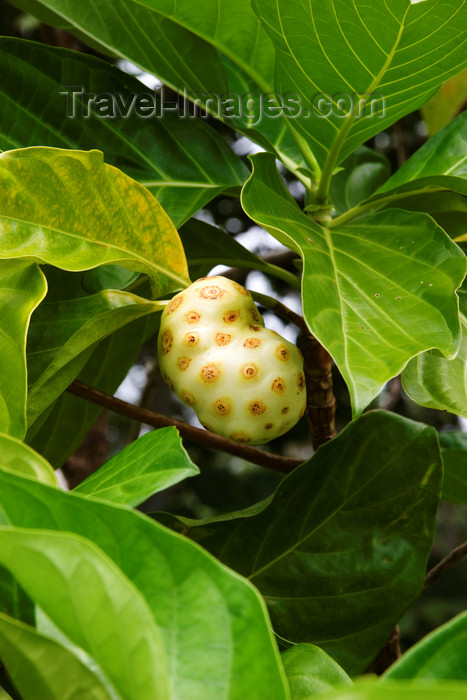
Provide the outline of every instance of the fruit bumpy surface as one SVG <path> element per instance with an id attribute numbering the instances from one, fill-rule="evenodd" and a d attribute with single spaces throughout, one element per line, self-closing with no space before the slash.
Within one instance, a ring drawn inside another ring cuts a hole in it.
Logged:
<path id="1" fill-rule="evenodd" d="M 205 428 L 238 442 L 261 444 L 281 435 L 294 426 L 305 411 L 306 395 L 302 358 L 298 348 L 273 331 L 265 328 L 263 320 L 249 292 L 239 284 L 219 275 L 198 280 L 171 300 L 162 314 L 158 343 L 159 364 L 162 376 L 172 391 L 186 404 L 194 409 Z"/>

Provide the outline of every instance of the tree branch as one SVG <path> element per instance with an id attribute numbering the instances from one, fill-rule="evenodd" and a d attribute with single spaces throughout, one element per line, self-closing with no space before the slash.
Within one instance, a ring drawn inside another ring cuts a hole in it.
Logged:
<path id="1" fill-rule="evenodd" d="M 366 671 L 375 673 L 379 676 L 383 674 L 401 655 L 400 642 L 400 631 L 398 626 L 396 625 L 386 643 L 368 669 Z"/>
<path id="2" fill-rule="evenodd" d="M 425 591 L 447 570 L 460 561 L 463 557 L 467 555 L 467 541 L 466 541 L 454 549 L 446 556 L 434 567 L 426 575 L 423 592 Z"/>
<path id="3" fill-rule="evenodd" d="M 176 420 L 141 407 L 135 406 L 126 402 L 104 393 L 75 379 L 68 387 L 67 391 L 84 399 L 93 402 L 118 414 L 123 415 L 156 428 L 174 426 L 179 430 L 181 436 L 213 449 L 219 450 L 244 459 L 254 464 L 282 473 L 288 473 L 301 464 L 301 460 L 292 459 L 270 453 L 245 445 L 234 442 L 226 438 L 196 427 L 182 421 Z"/>
<path id="4" fill-rule="evenodd" d="M 306 414 L 308 419 L 313 446 L 315 450 L 322 444 L 336 436 L 335 419 L 336 400 L 333 391 L 332 368 L 332 357 L 313 335 L 307 330 L 300 335 L 298 343 L 303 355 L 306 386 L 307 390 L 307 407 Z"/>

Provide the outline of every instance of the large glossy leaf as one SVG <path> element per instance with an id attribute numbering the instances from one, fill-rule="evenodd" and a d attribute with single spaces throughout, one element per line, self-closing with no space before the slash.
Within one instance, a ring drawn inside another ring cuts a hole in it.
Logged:
<path id="1" fill-rule="evenodd" d="M 162 114 L 159 96 L 149 93 L 139 81 L 95 57 L 13 38 L 3 38 L 0 42 L 0 91 L 3 95 L 2 120 L 0 126 L 0 148 L 5 150 L 35 145 L 85 149 L 98 148 L 104 151 L 107 162 L 120 168 L 151 191 L 177 226 L 181 224 L 224 188 L 241 185 L 247 172 L 240 160 L 236 158 L 216 131 L 200 119 L 182 118 L 172 111 L 165 112 L 162 117 L 141 118 L 134 110 L 135 96 L 146 95 L 159 106 L 156 114 Z M 85 99 L 78 86 L 90 94 L 119 96 L 124 106 L 121 114 L 111 118 L 93 110 L 93 102 L 89 103 L 89 117 Z"/>
<path id="2" fill-rule="evenodd" d="M 27 439 L 28 443 L 45 457 L 55 468 L 60 467 L 77 448 L 92 425 L 102 411 L 101 407 L 65 392 L 55 402 L 52 407 L 42 414 L 36 422 L 28 428 Z M 148 316 L 133 322 L 115 332 L 109 337 L 97 344 L 85 366 L 78 376 L 81 381 L 110 394 L 114 393 L 135 361 L 142 344 L 156 332 L 159 322 L 159 314 Z"/>
<path id="3" fill-rule="evenodd" d="M 86 495 L 90 495 L 108 501 L 135 506 L 141 503 L 153 494 L 170 487 L 188 477 L 199 474 L 199 469 L 190 459 L 182 444 L 177 429 L 169 427 L 150 432 L 136 440 L 108 461 L 78 486 L 74 491 Z"/>
<path id="4" fill-rule="evenodd" d="M 350 154 L 358 146 L 402 116 L 420 107 L 446 79 L 466 65 L 465 51 L 467 8 L 463 0 L 427 0 L 417 4 L 404 0 L 382 3 L 378 0 L 356 0 L 352 3 L 341 0 L 316 3 L 299 0 L 255 0 L 253 6 L 277 48 L 276 89 L 279 93 L 297 93 L 302 100 L 302 115 L 293 120 L 294 126 L 311 145 L 320 164 L 324 163 L 330 150 L 333 163 Z M 361 110 L 360 96 L 377 97 L 377 111 L 368 104 Z M 321 96 L 326 104 L 319 104 Z"/>
<path id="5" fill-rule="evenodd" d="M 0 499 L 2 518 L 7 522 L 27 527 L 74 532 L 90 539 L 118 564 L 123 573 L 141 591 L 157 621 L 164 639 L 170 671 L 170 700 L 216 700 L 226 696 L 231 700 L 264 700 L 288 700 L 286 681 L 268 622 L 263 601 L 254 588 L 186 538 L 177 535 L 144 516 L 123 506 L 112 505 L 73 493 L 65 493 L 0 470 Z"/>
<path id="6" fill-rule="evenodd" d="M 422 681 L 416 682 L 393 681 L 382 683 L 372 680 L 363 679 L 361 682 L 357 682 L 354 687 L 341 690 L 336 690 L 322 696 L 322 700 L 401 700 L 401 697 L 405 700 L 464 700 L 467 692 L 467 683 L 443 682 L 444 681 L 426 683 Z"/>
<path id="7" fill-rule="evenodd" d="M 304 315 L 312 332 L 332 355 L 349 388 L 354 414 L 360 413 L 379 393 L 386 381 L 400 372 L 410 358 L 429 348 L 437 348 L 448 357 L 453 357 L 458 350 L 460 339 L 457 298 L 454 292 L 465 276 L 466 262 L 463 253 L 428 216 L 392 209 L 368 216 L 358 222 L 329 229 L 317 225 L 301 211 L 286 189 L 269 154 L 253 156 L 254 172 L 242 190 L 242 204 L 247 214 L 284 244 L 301 254 L 304 262 L 302 289 Z"/>
<path id="8" fill-rule="evenodd" d="M 161 310 L 164 305 L 126 292 L 108 290 L 97 294 L 85 297 L 41 304 L 33 317 L 28 340 L 28 368 L 30 385 L 28 399 L 28 425 L 32 425 L 41 413 L 59 396 L 83 368 L 97 343 L 123 326 L 134 320 Z"/>
<path id="9" fill-rule="evenodd" d="M 309 644 L 299 644 L 290 648 L 281 655 L 291 692 L 291 700 L 308 700 L 331 689 L 345 685 L 351 685 L 350 679 L 343 669 L 327 654 L 319 647 Z"/>
<path id="10" fill-rule="evenodd" d="M 115 696 L 109 693 L 99 678 L 68 650 L 53 640 L 41 634 L 36 630 L 0 612 L 0 656 L 21 696 L 25 700 L 98 700 L 114 700 Z"/>
<path id="11" fill-rule="evenodd" d="M 27 387 L 26 364 L 26 340 L 31 314 L 46 294 L 46 283 L 44 275 L 36 265 L 21 261 L 0 261 L 0 275 L 1 279 L 0 300 L 0 430 L 22 439 L 26 430 L 26 407 Z"/>
<path id="12" fill-rule="evenodd" d="M 251 0 L 203 0 L 202 5 L 196 6 L 189 0 L 181 0 L 175 4 L 172 0 L 136 0 L 141 4 L 167 17 L 202 38 L 229 57 L 231 61 L 237 63 L 257 84 L 266 93 L 274 88 L 271 80 L 274 69 L 274 49 L 266 31 L 262 27 L 251 6 Z"/>
<path id="13" fill-rule="evenodd" d="M 467 196 L 450 191 L 444 190 L 440 191 L 429 189 L 422 194 L 415 191 L 413 195 L 408 194 L 397 198 L 397 206 L 406 210 L 424 212 L 429 214 L 446 232 L 450 237 L 456 240 L 467 240 Z"/>
<path id="14" fill-rule="evenodd" d="M 465 283 L 459 294 L 461 314 L 460 313 L 462 333 L 461 344 L 457 356 L 449 361 L 433 351 L 424 353 L 410 361 L 402 374 L 402 381 L 404 389 L 413 400 L 420 404 L 428 407 L 451 412 L 467 418 L 467 287 Z"/>
<path id="15" fill-rule="evenodd" d="M 181 243 L 173 224 L 155 198 L 143 187 L 117 169 L 104 163 L 102 155 L 99 151 L 83 152 L 41 147 L 4 152 L 0 157 L 0 258 L 25 258 L 30 261 L 45 262 L 67 270 L 84 270 L 108 263 L 117 263 L 129 269 L 150 274 L 155 295 L 189 284 L 185 257 Z"/>
<path id="16" fill-rule="evenodd" d="M 212 113 L 222 116 L 227 124 L 248 134 L 262 146 L 276 152 L 292 170 L 305 164 L 292 132 L 293 126 L 282 117 L 284 112 L 268 111 L 263 105 L 274 89 L 274 47 L 252 11 L 249 0 L 223 0 L 216 4 L 210 0 L 207 7 L 200 8 L 185 0 L 181 3 L 121 0 L 102 0 L 91 8 L 71 0 L 20 0 L 18 4 L 50 23 L 63 26 L 102 52 L 127 59 L 149 73 L 157 75 L 163 83 L 202 103 L 211 95 L 214 99 Z M 52 17 L 44 17 L 44 11 L 53 12 Z M 225 98 L 231 98 L 231 102 L 221 103 Z M 216 14 L 209 14 L 214 7 Z M 217 109 L 218 99 L 222 105 Z"/>
<path id="17" fill-rule="evenodd" d="M 411 648 L 385 672 L 384 678 L 397 679 L 431 680 L 436 679 L 462 680 L 467 681 L 467 668 L 465 662 L 467 655 L 467 612 L 462 614 L 435 630 Z"/>
<path id="18" fill-rule="evenodd" d="M 456 503 L 467 505 L 467 433 L 459 432 L 440 432 L 439 439 L 444 468 L 443 493 L 443 499 Z"/>
<path id="19" fill-rule="evenodd" d="M 49 463 L 40 455 L 30 447 L 19 440 L 7 435 L 0 433 L 0 467 L 33 478 L 52 486 L 58 486 L 58 482 L 54 472 Z"/>
<path id="20" fill-rule="evenodd" d="M 440 486 L 441 466 L 435 430 L 392 414 L 378 411 L 367 413 L 349 426 L 336 438 L 319 449 L 312 458 L 281 482 L 272 500 L 256 514 L 241 514 L 228 520 L 192 527 L 179 523 L 180 528 L 227 564 L 252 581 L 265 597 L 276 632 L 283 638 L 296 642 L 309 642 L 320 646 L 351 674 L 363 672 L 385 642 L 397 620 L 422 590 L 427 557 L 430 550 Z"/>
<path id="21" fill-rule="evenodd" d="M 67 636 L 93 658 L 123 697 L 136 700 L 165 700 L 169 698 L 167 669 L 163 640 L 159 629 L 144 598 L 116 565 L 97 547 L 85 538 L 69 533 L 5 527 L 0 530 L 0 560 L 11 572 L 29 595 Z"/>

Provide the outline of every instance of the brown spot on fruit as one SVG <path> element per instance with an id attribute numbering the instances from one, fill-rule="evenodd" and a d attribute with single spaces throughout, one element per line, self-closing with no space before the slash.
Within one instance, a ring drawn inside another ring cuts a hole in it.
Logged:
<path id="1" fill-rule="evenodd" d="M 167 314 L 170 314 L 174 312 L 180 305 L 183 301 L 183 295 L 178 295 L 178 296 L 172 299 L 167 307 Z"/>
<path id="2" fill-rule="evenodd" d="M 258 367 L 254 364 L 252 363 L 244 365 L 241 369 L 241 372 L 244 377 L 248 379 L 252 379 L 256 377 L 258 374 Z"/>
<path id="3" fill-rule="evenodd" d="M 240 443 L 247 443 L 251 441 L 251 437 L 246 433 L 242 431 L 239 432 L 231 433 L 230 438 L 233 440 Z"/>
<path id="4" fill-rule="evenodd" d="M 180 371 L 185 371 L 189 366 L 191 362 L 191 359 L 186 357 L 179 357 L 177 361 L 177 365 Z"/>
<path id="5" fill-rule="evenodd" d="M 272 423 L 267 423 L 264 427 L 264 429 L 268 431 L 272 429 L 274 426 L 274 424 Z"/>
<path id="6" fill-rule="evenodd" d="M 220 368 L 214 363 L 210 363 L 206 365 L 201 369 L 201 377 L 204 382 L 208 384 L 212 384 L 212 383 L 216 382 L 221 373 Z"/>
<path id="7" fill-rule="evenodd" d="M 219 399 L 214 402 L 214 411 L 220 416 L 228 416 L 231 412 L 231 406 L 230 402 L 226 399 Z"/>
<path id="8" fill-rule="evenodd" d="M 216 285 L 208 286 L 202 287 L 199 291 L 199 296 L 206 299 L 214 300 L 222 298 L 227 292 L 220 287 Z"/>
<path id="9" fill-rule="evenodd" d="M 259 326 L 253 325 L 249 325 L 249 329 L 252 331 L 257 332 L 261 331 L 261 327 Z"/>
<path id="10" fill-rule="evenodd" d="M 161 339 L 161 345 L 163 354 L 166 355 L 170 350 L 172 346 L 173 341 L 173 337 L 171 331 L 167 330 L 163 332 Z"/>
<path id="11" fill-rule="evenodd" d="M 297 384 L 299 391 L 302 391 L 305 387 L 305 378 L 303 374 L 301 373 L 299 373 L 297 379 Z"/>
<path id="12" fill-rule="evenodd" d="M 288 360 L 290 355 L 289 351 L 285 345 L 284 344 L 280 344 L 276 349 L 275 353 L 278 358 L 283 361 L 287 361 Z"/>
<path id="13" fill-rule="evenodd" d="M 247 296 L 249 296 L 249 292 L 241 285 L 235 282 L 232 283 L 235 289 L 241 294 Z"/>
<path id="14" fill-rule="evenodd" d="M 249 407 L 248 407 L 250 414 L 257 416 L 262 415 L 266 410 L 266 406 L 262 401 L 258 400 L 250 402 Z"/>
<path id="15" fill-rule="evenodd" d="M 192 310 L 185 314 L 185 319 L 188 324 L 194 324 L 198 323 L 201 317 L 199 313 L 193 310 Z"/>
<path id="16" fill-rule="evenodd" d="M 199 343 L 199 334 L 195 332 L 189 332 L 184 335 L 183 340 L 184 344 L 191 346 L 193 346 Z"/>
<path id="17" fill-rule="evenodd" d="M 288 413 L 289 409 L 289 408 L 290 407 L 286 406 L 282 408 L 281 413 L 284 415 Z"/>
<path id="18" fill-rule="evenodd" d="M 226 312 L 223 317 L 224 322 L 227 323 L 234 323 L 240 320 L 241 316 L 241 315 L 239 310 L 233 310 Z"/>
<path id="19" fill-rule="evenodd" d="M 261 344 L 261 340 L 257 338 L 248 338 L 244 341 L 243 345 L 244 347 L 252 349 L 257 348 Z"/>
<path id="20" fill-rule="evenodd" d="M 186 403 L 187 405 L 192 406 L 194 405 L 196 400 L 194 395 L 190 392 L 184 390 L 181 394 L 182 401 Z"/>
<path id="21" fill-rule="evenodd" d="M 217 345 L 221 346 L 225 346 L 231 342 L 232 337 L 230 334 L 224 333 L 217 333 L 215 337 L 215 341 Z"/>
<path id="22" fill-rule="evenodd" d="M 279 377 L 275 379 L 274 379 L 272 383 L 271 388 L 275 393 L 281 394 L 284 392 L 285 388 L 285 384 L 283 380 Z"/>

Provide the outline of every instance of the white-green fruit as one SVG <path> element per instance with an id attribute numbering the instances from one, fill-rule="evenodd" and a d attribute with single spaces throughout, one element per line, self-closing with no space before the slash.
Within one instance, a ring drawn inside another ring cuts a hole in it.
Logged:
<path id="1" fill-rule="evenodd" d="M 216 276 L 198 280 L 171 300 L 162 314 L 158 345 L 159 366 L 164 380 L 180 399 L 195 410 L 201 423 L 209 430 L 239 442 L 261 444 L 281 435 L 294 426 L 306 409 L 306 393 L 302 358 L 298 348 L 273 331 L 265 328 L 263 320 L 248 291 L 240 285 L 224 277 Z"/>

